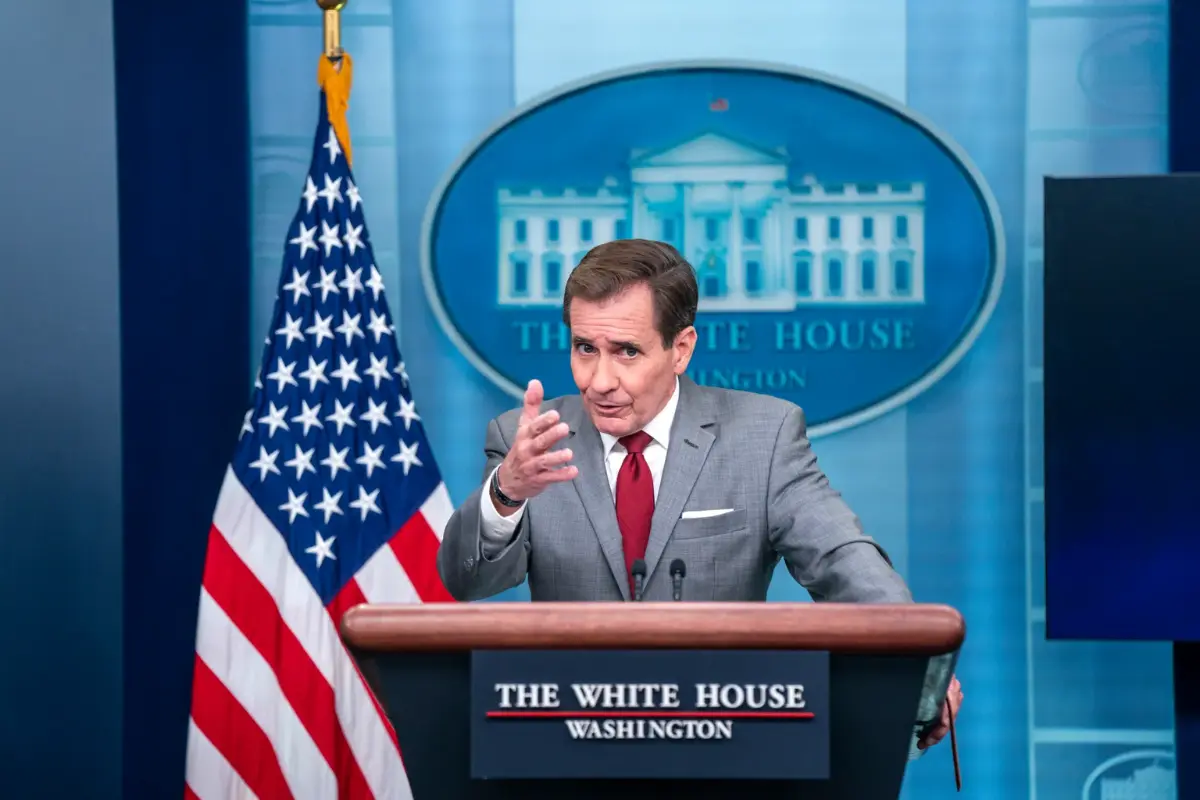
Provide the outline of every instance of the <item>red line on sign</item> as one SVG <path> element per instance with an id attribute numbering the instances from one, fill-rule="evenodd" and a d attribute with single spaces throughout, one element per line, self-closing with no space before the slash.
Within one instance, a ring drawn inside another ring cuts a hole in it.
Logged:
<path id="1" fill-rule="evenodd" d="M 565 710 L 496 710 L 487 712 L 487 718 L 530 719 L 546 719 L 649 718 L 682 719 L 812 719 L 816 715 L 812 712 L 768 711 L 682 711 L 660 710 L 581 710 L 577 711 Z"/>

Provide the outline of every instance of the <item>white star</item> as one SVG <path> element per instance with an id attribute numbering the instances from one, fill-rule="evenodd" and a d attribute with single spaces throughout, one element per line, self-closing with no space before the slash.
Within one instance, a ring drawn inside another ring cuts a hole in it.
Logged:
<path id="1" fill-rule="evenodd" d="M 328 558 L 332 560 L 336 560 L 336 556 L 332 552 L 332 545 L 336 538 L 335 536 L 331 536 L 328 540 L 323 539 L 319 531 L 315 532 L 316 540 L 315 544 L 305 550 L 305 553 L 311 554 L 316 556 L 316 567 L 320 568 L 324 560 Z"/>
<path id="2" fill-rule="evenodd" d="M 355 460 L 356 463 L 364 466 L 368 479 L 372 476 L 374 468 L 386 469 L 386 467 L 380 457 L 384 449 L 384 445 L 379 445 L 378 449 L 374 449 L 368 444 L 364 442 L 364 454 Z"/>
<path id="3" fill-rule="evenodd" d="M 395 374 L 399 375 L 404 386 L 407 387 L 409 379 L 405 366 L 405 362 L 401 361 L 393 371 Z"/>
<path id="4" fill-rule="evenodd" d="M 309 363 L 307 369 L 300 373 L 299 377 L 309 381 L 309 392 L 315 391 L 316 383 L 329 383 L 329 379 L 325 376 L 324 371 L 328 361 L 327 359 L 317 363 L 311 355 L 307 358 Z"/>
<path id="5" fill-rule="evenodd" d="M 347 311 L 343 308 L 343 321 L 335 330 L 346 337 L 346 346 L 350 345 L 353 337 L 356 335 L 361 338 L 365 338 L 359 324 L 361 319 L 362 314 L 357 314 L 352 317 L 350 317 Z"/>
<path id="6" fill-rule="evenodd" d="M 324 338 L 330 338 L 332 342 L 335 337 L 331 329 L 332 318 L 332 314 L 327 317 L 322 317 L 319 312 L 314 311 L 314 324 L 305 330 L 305 332 L 316 336 L 316 342 L 315 347 L 320 347 Z"/>
<path id="7" fill-rule="evenodd" d="M 331 165 L 336 162 L 338 156 L 342 151 L 334 130 L 330 125 L 327 142 L 322 147 L 328 150 Z"/>
<path id="8" fill-rule="evenodd" d="M 342 390 L 345 391 L 350 381 L 358 382 L 362 382 L 356 370 L 358 358 L 348 363 L 344 356 L 338 355 L 340 366 L 331 373 L 331 377 L 337 378 L 342 381 Z"/>
<path id="9" fill-rule="evenodd" d="M 306 176 L 306 185 L 302 196 L 306 203 L 306 213 L 311 213 L 313 207 L 318 197 L 318 191 L 316 186 L 312 179 L 311 175 Z"/>
<path id="10" fill-rule="evenodd" d="M 319 404 L 310 407 L 306 401 L 302 400 L 302 412 L 290 420 L 294 423 L 300 423 L 304 426 L 303 435 L 307 435 L 312 427 L 324 427 L 317 416 L 320 410 Z"/>
<path id="11" fill-rule="evenodd" d="M 415 401 L 411 400 L 407 400 L 402 397 L 400 399 L 400 408 L 394 416 L 404 418 L 406 432 L 409 428 L 411 422 L 421 420 L 415 410 Z"/>
<path id="12" fill-rule="evenodd" d="M 368 402 L 370 407 L 368 411 L 359 417 L 360 421 L 371 422 L 371 431 L 373 435 L 380 424 L 391 425 L 390 421 L 386 416 L 387 401 L 377 405 L 374 398 L 368 397 Z"/>
<path id="13" fill-rule="evenodd" d="M 357 186 L 348 177 L 347 182 L 346 197 L 349 204 L 351 212 L 355 211 L 361 202 L 360 192 Z"/>
<path id="14" fill-rule="evenodd" d="M 294 266 L 292 272 L 292 281 L 282 287 L 283 290 L 292 292 L 293 296 L 292 303 L 297 305 L 301 296 L 311 296 L 309 289 L 306 283 L 310 272 L 300 274 Z"/>
<path id="15" fill-rule="evenodd" d="M 343 492 L 339 492 L 335 495 L 331 495 L 326 487 L 322 487 L 323 500 L 315 505 L 314 508 L 324 512 L 325 516 L 325 524 L 328 524 L 331 517 L 335 513 L 340 515 L 344 512 L 340 509 L 339 502 Z"/>
<path id="16" fill-rule="evenodd" d="M 300 246 L 300 258 L 303 259 L 308 249 L 312 248 L 315 252 L 319 249 L 314 241 L 314 237 L 317 230 L 316 226 L 310 229 L 306 227 L 302 220 L 299 223 L 299 234 L 294 238 L 289 240 L 289 244 L 296 244 Z"/>
<path id="17" fill-rule="evenodd" d="M 285 350 L 289 349 L 294 340 L 304 341 L 304 336 L 299 329 L 303 321 L 303 317 L 293 319 L 290 314 L 285 312 L 286 320 L 284 326 L 275 331 L 275 335 L 284 335 L 287 340 L 285 344 Z"/>
<path id="18" fill-rule="evenodd" d="M 320 197 L 326 198 L 329 212 L 333 210 L 335 202 L 341 202 L 342 200 L 340 185 L 342 179 L 340 177 L 331 181 L 329 174 L 324 174 L 324 188 L 318 193 Z"/>
<path id="19" fill-rule="evenodd" d="M 344 407 L 339 400 L 335 399 L 335 410 L 332 414 L 325 418 L 328 421 L 336 423 L 337 427 L 337 432 L 340 436 L 345 426 L 356 427 L 356 423 L 352 420 L 351 415 L 354 405 L 353 401 Z"/>
<path id="20" fill-rule="evenodd" d="M 298 386 L 296 379 L 291 375 L 297 362 L 291 362 L 285 365 L 281 358 L 278 358 L 276 370 L 266 376 L 268 380 L 273 380 L 277 382 L 277 393 L 282 392 L 285 385 L 293 385 Z"/>
<path id="21" fill-rule="evenodd" d="M 361 237 L 364 225 L 352 226 L 349 220 L 346 220 L 345 227 L 344 241 L 350 255 L 354 255 L 357 249 L 364 247 Z"/>
<path id="22" fill-rule="evenodd" d="M 321 303 L 326 302 L 327 298 L 330 293 L 338 294 L 341 291 L 337 288 L 336 281 L 336 269 L 332 271 L 328 272 L 321 266 L 321 277 L 319 282 L 311 288 L 321 290 Z"/>
<path id="23" fill-rule="evenodd" d="M 298 444 L 295 447 L 295 456 L 291 459 L 285 462 L 285 466 L 296 469 L 296 480 L 299 481 L 305 471 L 310 471 L 316 474 L 316 470 L 311 463 L 315 448 L 303 452 Z"/>
<path id="24" fill-rule="evenodd" d="M 398 444 L 400 450 L 396 455 L 391 457 L 391 461 L 403 464 L 404 471 L 404 475 L 407 476 L 412 466 L 423 466 L 416 453 L 419 446 L 419 441 L 411 445 L 411 448 L 401 440 Z"/>
<path id="25" fill-rule="evenodd" d="M 348 265 L 345 268 L 346 278 L 338 284 L 346 289 L 350 300 L 354 300 L 354 295 L 356 291 L 360 292 L 364 291 L 361 279 L 362 267 L 352 272 Z M 349 239 L 347 239 L 347 244 L 349 247 Z"/>
<path id="26" fill-rule="evenodd" d="M 261 376 L 262 374 L 262 369 L 261 365 L 256 375 L 256 376 L 254 385 L 256 389 L 264 389 Z"/>
<path id="27" fill-rule="evenodd" d="M 349 446 L 338 451 L 331 442 L 329 446 L 329 456 L 320 461 L 320 465 L 329 467 L 330 471 L 330 480 L 336 480 L 337 470 L 342 469 L 351 472 L 346 460 L 349 450 Z"/>
<path id="28" fill-rule="evenodd" d="M 342 248 L 342 243 L 339 237 L 337 226 L 329 226 L 327 222 L 320 220 L 322 232 L 318 240 L 325 247 L 325 256 L 328 258 L 333 248 Z"/>
<path id="29" fill-rule="evenodd" d="M 370 511 L 382 513 L 375 501 L 380 491 L 378 488 L 368 493 L 362 485 L 358 486 L 359 496 L 357 500 L 350 502 L 349 507 L 361 510 L 361 520 L 365 521 Z"/>
<path id="30" fill-rule="evenodd" d="M 265 477 L 269 472 L 279 475 L 281 473 L 275 462 L 279 452 L 278 450 L 268 453 L 264 447 L 260 446 L 260 451 L 259 458 L 255 461 L 250 463 L 249 467 L 260 470 L 260 481 L 265 481 Z"/>
<path id="31" fill-rule="evenodd" d="M 382 380 L 392 380 L 387 364 L 388 357 L 384 356 L 382 359 L 378 359 L 373 353 L 368 353 L 372 365 L 363 373 L 368 376 L 374 378 L 374 385 L 377 390 Z"/>
<path id="32" fill-rule="evenodd" d="M 289 515 L 289 524 L 292 524 L 297 516 L 301 516 L 308 517 L 309 515 L 304 506 L 304 502 L 307 497 L 307 493 L 302 493 L 297 497 L 289 486 L 287 490 L 288 496 L 288 501 L 284 504 L 279 506 L 279 510 L 287 511 Z"/>
<path id="33" fill-rule="evenodd" d="M 288 431 L 288 424 L 283 420 L 289 406 L 285 406 L 281 409 L 277 409 L 272 401 L 269 405 L 269 411 L 266 416 L 259 418 L 258 422 L 269 426 L 270 429 L 267 437 L 271 438 L 279 427 Z"/>
<path id="34" fill-rule="evenodd" d="M 240 440 L 245 433 L 253 433 L 253 427 L 251 419 L 254 409 L 250 407 L 245 414 L 238 438 Z"/>
<path id="35" fill-rule="evenodd" d="M 385 316 L 377 313 L 373 307 L 369 311 L 371 319 L 368 328 L 375 336 L 375 342 L 379 343 L 383 335 L 391 335 L 390 327 Z"/>
<path id="36" fill-rule="evenodd" d="M 378 301 L 380 294 L 384 291 L 384 286 L 382 276 L 373 263 L 370 268 L 371 272 L 371 276 L 365 285 L 373 291 L 373 300 Z"/>

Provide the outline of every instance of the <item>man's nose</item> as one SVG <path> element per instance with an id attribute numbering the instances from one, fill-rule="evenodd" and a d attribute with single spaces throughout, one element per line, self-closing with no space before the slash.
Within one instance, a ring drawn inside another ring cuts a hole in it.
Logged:
<path id="1" fill-rule="evenodd" d="M 606 394 L 617 388 L 618 384 L 615 372 L 607 358 L 599 358 L 592 377 L 591 388 L 598 393 Z"/>

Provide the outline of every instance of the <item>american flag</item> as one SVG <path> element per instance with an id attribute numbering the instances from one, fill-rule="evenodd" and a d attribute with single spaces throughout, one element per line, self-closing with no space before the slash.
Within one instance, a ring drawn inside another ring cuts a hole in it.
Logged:
<path id="1" fill-rule="evenodd" d="M 452 507 L 417 414 L 364 221 L 363 203 L 322 94 L 310 169 L 287 238 L 278 294 L 258 380 L 218 497 L 208 542 L 200 601 L 186 767 L 186 797 L 207 800 L 234 798 L 411 798 L 395 734 L 340 640 L 337 627 L 344 612 L 358 603 L 451 601 L 436 571 L 435 555 Z"/>

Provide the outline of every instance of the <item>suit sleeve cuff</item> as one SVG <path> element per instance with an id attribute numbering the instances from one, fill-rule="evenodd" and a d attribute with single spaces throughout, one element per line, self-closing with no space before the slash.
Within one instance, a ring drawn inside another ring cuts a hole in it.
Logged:
<path id="1" fill-rule="evenodd" d="M 484 492 L 480 499 L 480 530 L 484 555 L 494 555 L 502 550 L 510 543 L 523 516 L 527 503 L 523 503 L 511 516 L 503 516 L 495 509 L 491 496 L 490 487 L 495 473 L 494 469 L 484 484 Z"/>

